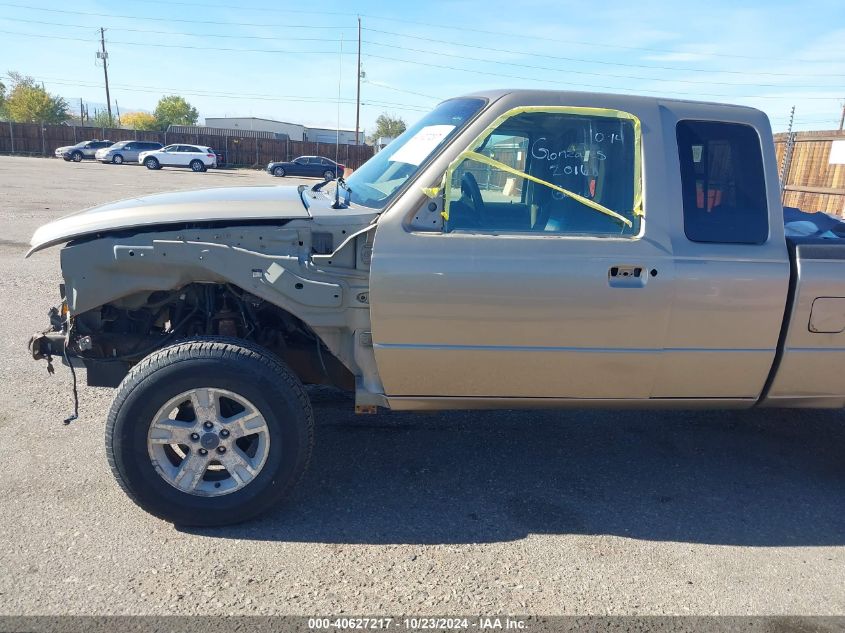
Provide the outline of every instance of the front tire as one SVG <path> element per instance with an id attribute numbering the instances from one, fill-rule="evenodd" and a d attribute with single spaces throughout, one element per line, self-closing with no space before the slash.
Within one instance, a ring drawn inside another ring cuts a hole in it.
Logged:
<path id="1" fill-rule="evenodd" d="M 126 493 L 141 508 L 158 517 L 180 525 L 201 526 L 227 525 L 249 520 L 269 510 L 290 493 L 306 469 L 313 445 L 313 415 L 308 398 L 298 378 L 272 353 L 242 341 L 226 339 L 195 339 L 161 349 L 141 361 L 121 383 L 111 408 L 106 427 L 106 449 L 113 474 Z"/>
<path id="2" fill-rule="evenodd" d="M 80 151 L 76 151 L 71 154 L 70 160 L 74 162 L 81 162 L 83 159 L 83 155 Z"/>
<path id="3" fill-rule="evenodd" d="M 112 159 L 112 163 L 118 165 L 123 164 L 124 160 L 123 156 L 119 154 L 116 154 Z"/>
<path id="4" fill-rule="evenodd" d="M 284 168 L 280 167 L 275 167 L 272 171 L 273 176 L 278 177 L 284 177 L 286 172 L 285 172 Z"/>
<path id="5" fill-rule="evenodd" d="M 193 172 L 202 172 L 206 171 L 206 166 L 202 161 L 198 160 L 194 160 L 190 162 L 190 167 Z"/>
<path id="6" fill-rule="evenodd" d="M 159 161 L 153 157 L 149 157 L 145 159 L 144 164 L 148 169 L 153 170 L 159 169 L 160 167 Z"/>

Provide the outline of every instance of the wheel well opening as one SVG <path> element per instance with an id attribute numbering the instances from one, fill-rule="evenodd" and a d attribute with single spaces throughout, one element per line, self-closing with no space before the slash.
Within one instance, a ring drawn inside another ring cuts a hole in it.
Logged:
<path id="1" fill-rule="evenodd" d="M 88 371 L 88 382 L 93 385 L 112 386 L 122 378 L 131 367 L 153 351 L 184 338 L 203 336 L 221 336 L 246 340 L 265 348 L 285 361 L 304 384 L 325 384 L 353 392 L 355 382 L 354 375 L 329 349 L 312 328 L 293 314 L 234 285 L 214 283 L 192 283 L 176 290 L 151 292 L 130 296 L 75 316 L 72 320 L 68 342 L 68 352 L 83 359 Z"/>

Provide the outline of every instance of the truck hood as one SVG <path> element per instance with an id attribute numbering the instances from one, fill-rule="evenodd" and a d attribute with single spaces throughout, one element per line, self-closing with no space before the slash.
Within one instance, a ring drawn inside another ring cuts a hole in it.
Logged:
<path id="1" fill-rule="evenodd" d="M 71 214 L 39 227 L 33 235 L 30 242 L 31 248 L 26 257 L 42 249 L 87 235 L 134 228 L 173 224 L 237 220 L 307 219 L 311 216 L 295 186 L 259 186 L 255 187 L 234 187 L 165 193 L 127 199 Z"/>

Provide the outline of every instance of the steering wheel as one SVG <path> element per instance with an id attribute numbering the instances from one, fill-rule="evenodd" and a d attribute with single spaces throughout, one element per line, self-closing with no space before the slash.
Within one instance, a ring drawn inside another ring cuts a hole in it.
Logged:
<path id="1" fill-rule="evenodd" d="M 484 202 L 478 185 L 475 176 L 470 172 L 465 172 L 462 176 L 460 181 L 461 189 L 461 193 L 468 195 L 474 207 L 476 216 L 480 220 L 484 214 Z"/>

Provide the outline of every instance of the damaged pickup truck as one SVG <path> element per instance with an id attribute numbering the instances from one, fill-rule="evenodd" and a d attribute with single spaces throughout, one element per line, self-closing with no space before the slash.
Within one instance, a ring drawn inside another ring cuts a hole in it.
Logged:
<path id="1" fill-rule="evenodd" d="M 288 494 L 306 469 L 313 441 L 313 414 L 303 384 L 331 384 L 354 393 L 356 411 L 556 407 L 843 407 L 845 397 L 845 245 L 843 225 L 832 217 L 794 212 L 786 228 L 771 130 L 765 114 L 746 107 L 616 95 L 538 91 L 494 91 L 445 101 L 349 177 L 309 187 L 248 187 L 153 195 L 86 210 L 38 228 L 30 253 L 61 243 L 62 305 L 51 312 L 51 328 L 30 341 L 33 356 L 85 368 L 90 385 L 118 387 L 105 429 L 108 459 L 119 483 L 138 505 L 157 516 L 180 524 L 221 525 L 255 517 Z"/>

